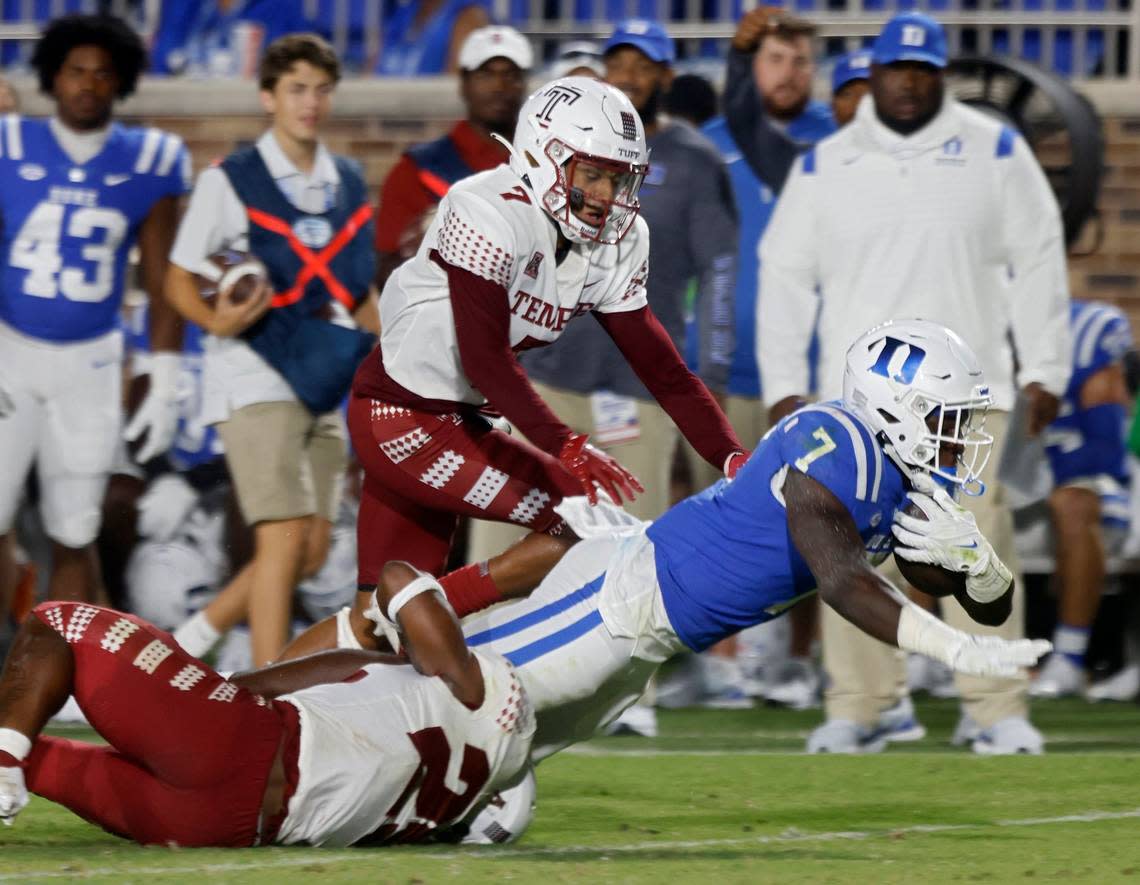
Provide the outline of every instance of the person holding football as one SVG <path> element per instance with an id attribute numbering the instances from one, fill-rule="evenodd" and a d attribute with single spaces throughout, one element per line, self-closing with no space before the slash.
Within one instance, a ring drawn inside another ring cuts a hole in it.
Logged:
<path id="1" fill-rule="evenodd" d="M 253 147 L 238 150 L 200 175 L 171 253 L 166 293 L 181 314 L 210 333 L 206 346 L 204 420 L 218 427 L 243 516 L 255 531 L 255 556 L 211 605 L 177 630 L 178 641 L 192 654 L 204 654 L 222 633 L 248 614 L 254 662 L 264 663 L 276 657 L 287 641 L 293 590 L 299 580 L 318 571 L 327 553 L 346 460 L 346 443 L 338 408 L 348 391 L 353 371 L 374 340 L 360 325 L 376 328 L 370 285 L 374 270 L 371 215 L 365 184 L 356 162 L 331 154 L 319 138 L 341 70 L 334 50 L 316 35 L 294 33 L 269 45 L 260 66 L 260 99 L 273 124 Z M 211 304 L 201 297 L 197 273 L 211 271 L 203 263 L 224 248 L 250 252 L 266 266 L 269 278 L 239 303 L 232 291 L 221 291 Z"/>

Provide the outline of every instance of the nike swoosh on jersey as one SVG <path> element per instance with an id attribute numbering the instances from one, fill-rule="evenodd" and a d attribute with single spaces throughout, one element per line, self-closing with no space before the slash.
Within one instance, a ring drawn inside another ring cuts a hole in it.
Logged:
<path id="1" fill-rule="evenodd" d="M 125 182 L 131 178 L 131 174 L 109 174 L 104 177 L 104 183 L 108 186 L 115 186 Z"/>

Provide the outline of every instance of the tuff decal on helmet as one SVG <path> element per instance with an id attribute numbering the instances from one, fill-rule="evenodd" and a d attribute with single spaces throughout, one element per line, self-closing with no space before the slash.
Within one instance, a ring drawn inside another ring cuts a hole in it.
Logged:
<path id="1" fill-rule="evenodd" d="M 946 483 L 962 487 L 967 494 L 978 494 L 985 488 L 979 477 L 990 455 L 994 438 L 984 430 L 985 412 L 993 402 L 978 359 L 962 338 L 945 326 L 924 319 L 887 322 L 868 331 L 853 344 L 847 354 L 843 388 L 844 401 L 877 432 L 887 453 L 905 472 L 919 469 Z M 940 451 L 947 446 L 956 454 L 952 467 L 940 463 Z"/>
<path id="2" fill-rule="evenodd" d="M 512 148 L 512 168 L 529 183 L 543 210 L 555 220 L 563 234 L 572 242 L 615 244 L 629 231 L 639 210 L 638 193 L 648 168 L 648 153 L 642 121 L 627 97 L 620 91 L 593 78 L 569 77 L 547 83 L 531 95 L 521 110 Z M 605 184 L 597 193 L 587 185 L 598 180 Z M 574 184 L 577 179 L 588 184 Z"/>

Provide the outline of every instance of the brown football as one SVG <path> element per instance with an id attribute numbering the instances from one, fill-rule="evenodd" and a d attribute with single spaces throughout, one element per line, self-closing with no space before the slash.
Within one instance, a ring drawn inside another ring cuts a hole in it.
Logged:
<path id="1" fill-rule="evenodd" d="M 232 287 L 231 301 L 235 304 L 241 304 L 250 298 L 261 281 L 268 279 L 268 273 L 264 264 L 251 253 L 232 250 L 227 250 L 213 254 L 205 259 L 196 276 L 202 297 L 208 300 L 214 299 L 219 293 Z"/>
<path id="2" fill-rule="evenodd" d="M 939 566 L 910 562 L 897 555 L 895 560 L 902 575 L 910 584 L 921 591 L 933 596 L 965 595 L 966 581 L 964 574 L 950 571 Z M 920 508 L 911 501 L 902 511 L 906 514 L 922 520 L 927 518 Z"/>

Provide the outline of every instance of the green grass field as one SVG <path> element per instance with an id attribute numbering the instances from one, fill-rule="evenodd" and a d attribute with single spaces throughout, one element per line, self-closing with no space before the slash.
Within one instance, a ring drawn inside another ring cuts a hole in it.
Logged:
<path id="1" fill-rule="evenodd" d="M 723 883 L 748 882 L 923 882 L 1140 881 L 1140 706 L 1090 706 L 1077 700 L 1036 705 L 1033 718 L 1050 739 L 1048 756 L 983 759 L 947 746 L 958 711 L 952 702 L 919 701 L 919 714 L 931 733 L 925 740 L 864 757 L 809 757 L 798 754 L 819 713 L 662 711 L 660 739 L 603 738 L 546 761 L 539 769 L 539 814 L 524 839 L 510 847 L 480 849 L 445 847 L 323 851 L 311 849 L 186 850 L 139 848 L 103 833 L 46 801 L 35 799 L 11 829 L 0 830 L 0 882 L 283 882 L 318 876 L 320 882 L 421 883 L 448 881 Z"/>

